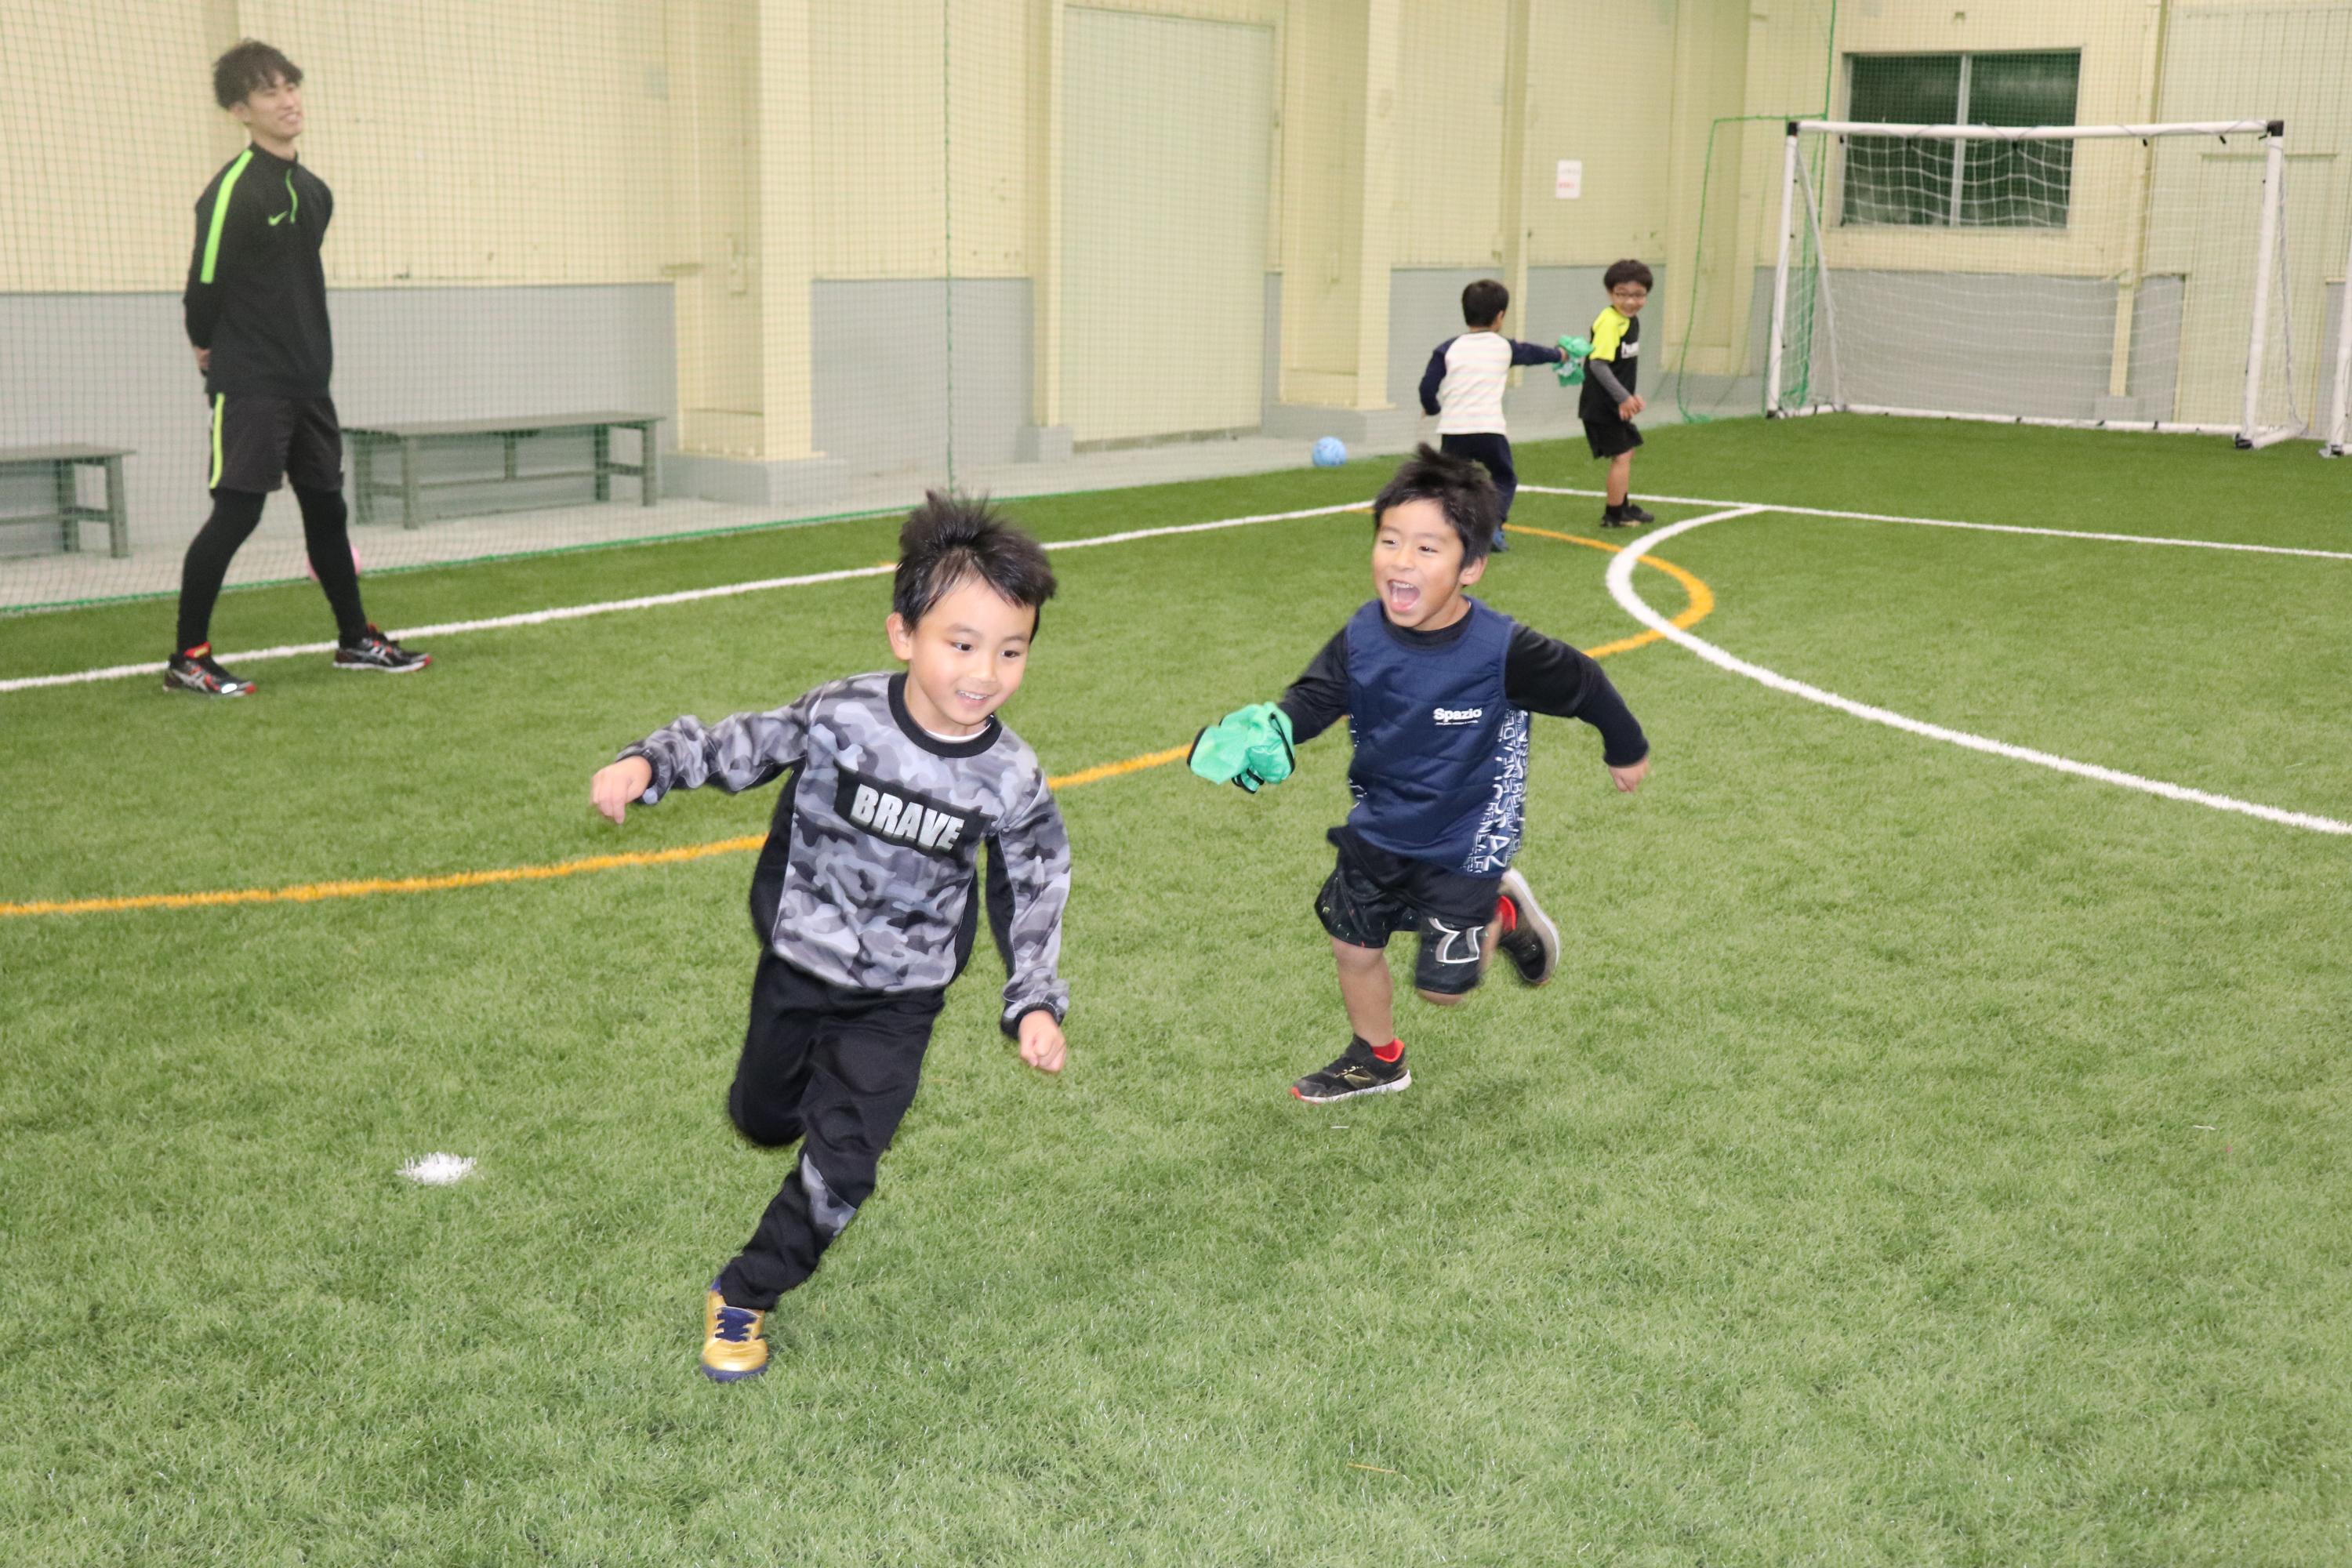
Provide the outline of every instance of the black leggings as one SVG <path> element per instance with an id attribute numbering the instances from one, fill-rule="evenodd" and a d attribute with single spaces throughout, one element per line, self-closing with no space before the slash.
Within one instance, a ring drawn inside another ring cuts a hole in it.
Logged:
<path id="1" fill-rule="evenodd" d="M 208 642 L 210 618 L 232 558 L 258 524 L 267 496 L 252 491 L 215 489 L 212 515 L 189 546 L 184 563 L 175 652 Z M 355 641 L 368 629 L 349 540 L 347 506 L 340 490 L 298 488 L 294 490 L 301 511 L 307 551 L 312 568 L 331 606 L 341 640 Z"/>

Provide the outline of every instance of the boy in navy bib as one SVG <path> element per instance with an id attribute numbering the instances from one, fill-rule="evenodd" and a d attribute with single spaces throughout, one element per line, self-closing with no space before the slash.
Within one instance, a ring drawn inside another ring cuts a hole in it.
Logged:
<path id="1" fill-rule="evenodd" d="M 1291 1086 L 1297 1098 L 1314 1104 L 1410 1086 L 1404 1045 L 1393 1030 L 1392 986 L 1384 950 L 1391 933 L 1416 932 L 1415 989 L 1430 1004 L 1456 1005 L 1475 988 L 1498 946 L 1526 984 L 1545 984 L 1558 964 L 1559 933 L 1511 863 L 1521 841 L 1530 713 L 1581 719 L 1601 731 L 1604 761 L 1619 791 L 1635 791 L 1648 770 L 1644 733 L 1596 662 L 1578 649 L 1532 631 L 1466 595 L 1484 572 L 1499 513 L 1494 485 L 1474 462 L 1421 447 L 1376 499 L 1372 575 L 1378 597 L 1357 612 L 1277 702 L 1234 714 L 1195 743 L 1193 770 L 1253 789 L 1287 775 L 1289 750 L 1346 717 L 1354 748 L 1349 778 L 1355 803 L 1345 824 L 1329 831 L 1338 860 L 1316 903 L 1332 943 L 1352 1037 L 1340 1058 Z M 1257 759 L 1229 771 L 1226 757 Z"/>

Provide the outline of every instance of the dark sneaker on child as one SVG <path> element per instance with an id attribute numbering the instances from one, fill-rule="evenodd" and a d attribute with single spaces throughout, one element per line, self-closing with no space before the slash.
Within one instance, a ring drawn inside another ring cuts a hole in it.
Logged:
<path id="1" fill-rule="evenodd" d="M 1323 1104 L 1360 1095 L 1403 1090 L 1412 1082 L 1401 1047 L 1394 1062 L 1381 1060 L 1361 1038 L 1353 1037 L 1342 1056 L 1319 1071 L 1307 1075 L 1292 1085 L 1290 1091 L 1298 1100 L 1312 1104 Z"/>
<path id="2" fill-rule="evenodd" d="M 1631 525 L 1631 520 L 1624 515 L 1623 509 L 1618 506 L 1605 506 L 1599 525 L 1604 529 L 1624 528 Z"/>
<path id="3" fill-rule="evenodd" d="M 1505 871 L 1496 916 L 1501 931 L 1496 946 L 1511 963 L 1523 984 L 1538 987 L 1548 983 L 1556 971 L 1559 951 L 1559 931 L 1537 902 L 1524 876 L 1515 868 Z"/>
<path id="4" fill-rule="evenodd" d="M 1504 527 L 1497 527 L 1490 547 L 1490 553 L 1497 553 L 1508 552 L 1511 548 Z"/>
<path id="5" fill-rule="evenodd" d="M 254 692 L 256 684 L 235 676 L 211 658 L 211 645 L 205 642 L 173 656 L 167 663 L 163 683 L 165 690 L 186 690 L 211 697 L 240 697 Z"/>
<path id="6" fill-rule="evenodd" d="M 376 626 L 371 624 L 362 638 L 340 643 L 333 659 L 335 668 L 391 673 L 408 673 L 424 668 L 431 663 L 431 656 L 408 650 L 385 637 Z"/>
<path id="7" fill-rule="evenodd" d="M 1654 515 L 1629 498 L 1620 510 L 1626 521 L 1634 524 L 1646 524 L 1658 521 Z"/>

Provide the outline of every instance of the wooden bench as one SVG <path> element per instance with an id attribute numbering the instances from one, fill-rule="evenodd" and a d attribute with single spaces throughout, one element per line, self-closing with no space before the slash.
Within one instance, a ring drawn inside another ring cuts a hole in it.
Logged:
<path id="1" fill-rule="evenodd" d="M 76 552 L 80 547 L 79 525 L 84 522 L 103 522 L 109 530 L 110 554 L 119 559 L 131 554 L 121 461 L 132 449 L 62 445 L 38 447 L 0 448 L 0 479 L 18 471 L 47 471 L 52 503 L 47 510 L 0 519 L 0 524 L 38 524 L 57 527 L 62 552 Z M 95 508 L 79 503 L 77 471 L 83 467 L 99 468 L 104 475 L 105 501 Z"/>
<path id="2" fill-rule="evenodd" d="M 639 481 L 641 505 L 651 507 L 659 498 L 657 426 L 665 416 L 643 413 L 605 411 L 524 419 L 495 419 L 371 425 L 346 427 L 342 433 L 352 456 L 358 521 L 373 522 L 379 496 L 399 496 L 402 527 L 413 530 L 423 524 L 422 491 L 445 488 L 593 478 L 597 502 L 610 501 L 613 475 L 635 476 Z M 494 437 L 503 445 L 502 474 L 424 479 L 419 459 L 429 449 L 457 447 Z M 531 470 L 520 467 L 519 449 L 526 439 L 584 436 L 592 439 L 593 464 L 585 468 Z M 611 437 L 614 429 L 635 429 L 639 437 L 639 460 L 633 464 L 614 460 Z M 378 479 L 377 458 L 395 451 L 400 455 L 398 479 Z M 543 499 L 478 508 L 472 510 L 497 510 L 545 506 Z"/>

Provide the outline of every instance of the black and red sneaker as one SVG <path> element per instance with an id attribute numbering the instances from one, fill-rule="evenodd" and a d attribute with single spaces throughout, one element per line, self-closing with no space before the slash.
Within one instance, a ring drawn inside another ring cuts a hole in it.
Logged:
<path id="1" fill-rule="evenodd" d="M 1323 1104 L 1364 1094 L 1400 1091 L 1410 1087 L 1412 1080 L 1401 1042 L 1391 1042 L 1396 1051 L 1393 1060 L 1384 1058 L 1360 1037 L 1352 1037 L 1345 1053 L 1324 1068 L 1302 1078 L 1291 1086 L 1292 1095 L 1309 1104 Z"/>
<path id="2" fill-rule="evenodd" d="M 1541 987 L 1554 976 L 1559 960 L 1559 940 L 1558 929 L 1538 904 L 1524 876 L 1514 868 L 1504 872 L 1496 917 L 1500 929 L 1496 947 L 1510 961 L 1523 984 Z"/>
<path id="3" fill-rule="evenodd" d="M 173 655 L 168 662 L 163 678 L 164 690 L 186 690 L 208 697 L 229 698 L 249 695 L 256 689 L 255 683 L 234 676 L 212 658 L 212 646 L 207 641 Z"/>
<path id="4" fill-rule="evenodd" d="M 362 638 L 340 642 L 332 662 L 337 669 L 401 674 L 423 669 L 432 662 L 429 655 L 405 649 L 383 635 L 377 626 L 371 623 Z"/>

